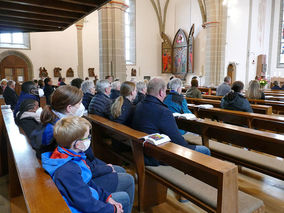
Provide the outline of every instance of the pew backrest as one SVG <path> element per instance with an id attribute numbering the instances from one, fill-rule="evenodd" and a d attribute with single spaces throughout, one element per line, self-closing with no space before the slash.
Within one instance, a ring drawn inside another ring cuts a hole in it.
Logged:
<path id="1" fill-rule="evenodd" d="M 220 121 L 241 126 L 245 126 L 249 128 L 252 128 L 260 130 L 267 130 L 279 133 L 284 133 L 284 117 L 277 116 L 267 115 L 256 113 L 243 112 L 223 109 L 219 108 L 206 109 L 200 108 L 197 106 L 189 106 L 189 109 L 199 118 L 207 118 L 213 120 Z"/>
<path id="2" fill-rule="evenodd" d="M 199 105 L 200 104 L 210 104 L 217 108 L 220 108 L 220 105 L 221 101 L 219 100 L 204 99 L 192 98 L 186 98 L 187 102 L 193 104 Z M 255 104 L 251 104 L 252 110 L 253 108 L 254 113 L 266 114 L 271 115 L 272 113 L 272 106 L 262 105 Z"/>
<path id="3" fill-rule="evenodd" d="M 4 127 L 6 134 L 6 139 L 8 143 L 8 156 L 10 185 L 13 187 L 10 192 L 12 196 L 15 195 L 23 194 L 25 202 L 28 212 L 32 212 L 51 213 L 55 211 L 60 212 L 71 212 L 69 208 L 61 195 L 51 177 L 45 172 L 35 154 L 35 152 L 24 135 L 20 133 L 19 129 L 14 121 L 13 112 L 9 109 L 1 109 L 3 117 Z M 11 182 L 11 176 L 17 177 L 20 184 L 20 188 L 16 187 L 17 183 Z M 9 169 L 15 167 L 15 169 L 11 170 Z"/>

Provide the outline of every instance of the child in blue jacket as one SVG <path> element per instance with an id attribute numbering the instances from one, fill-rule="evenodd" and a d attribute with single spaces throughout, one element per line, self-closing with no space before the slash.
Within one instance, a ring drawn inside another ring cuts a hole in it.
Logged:
<path id="1" fill-rule="evenodd" d="M 58 144 L 57 148 L 52 152 L 47 152 L 42 154 L 42 167 L 49 173 L 66 202 L 73 213 L 81 212 L 104 213 L 115 213 L 128 212 L 129 204 L 129 195 L 125 192 L 115 192 L 119 194 L 115 196 L 118 202 L 112 199 L 112 195 L 101 188 L 95 185 L 92 179 L 92 173 L 85 160 L 86 158 L 84 151 L 90 147 L 90 141 L 89 132 L 91 125 L 86 119 L 79 117 L 71 116 L 59 120 L 54 127 L 54 137 Z"/>

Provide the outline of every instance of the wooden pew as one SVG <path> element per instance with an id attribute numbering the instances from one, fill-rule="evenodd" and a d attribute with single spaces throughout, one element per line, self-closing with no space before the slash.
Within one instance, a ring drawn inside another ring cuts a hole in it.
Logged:
<path id="1" fill-rule="evenodd" d="M 3 97 L 4 96 L 0 97 L 0 105 L 5 105 L 5 101 Z"/>
<path id="2" fill-rule="evenodd" d="M 236 111 L 223 109 L 219 108 L 205 109 L 200 108 L 197 106 L 189 106 L 188 108 L 199 118 L 207 118 L 212 120 L 221 121 L 223 122 L 241 126 L 245 126 L 249 128 L 261 130 L 268 130 L 277 133 L 284 133 L 284 119 L 283 117 L 267 115 L 256 113 L 252 113 Z"/>
<path id="3" fill-rule="evenodd" d="M 200 119 L 193 121 L 182 119 L 177 119 L 178 128 L 198 134 L 202 136 L 202 143 L 208 147 L 209 147 L 213 155 L 219 158 L 231 161 L 235 163 L 275 177 L 284 180 L 284 165 L 282 161 L 277 159 L 276 157 L 284 157 L 284 136 L 267 132 L 260 131 L 212 121 L 208 121 Z M 198 140 L 185 136 L 187 139 L 195 144 L 199 144 Z M 243 147 L 267 154 L 265 155 L 243 149 L 238 147 Z M 237 147 L 221 143 L 219 142 L 224 142 L 237 145 Z M 208 139 L 215 139 L 213 140 Z"/>
<path id="4" fill-rule="evenodd" d="M 5 139 L 8 146 L 8 159 L 9 177 L 9 192 L 11 204 L 11 212 L 14 212 L 15 205 L 15 201 L 24 199 L 25 207 L 22 207 L 24 212 L 36 213 L 40 212 L 43 213 L 64 212 L 71 212 L 69 208 L 58 190 L 51 177 L 45 172 L 36 156 L 34 151 L 24 135 L 20 133 L 19 129 L 14 121 L 13 112 L 9 109 L 1 109 L 3 117 L 3 127 L 6 136 Z"/>
<path id="5" fill-rule="evenodd" d="M 153 205 L 158 204 L 164 201 L 166 193 L 168 187 L 177 192 L 197 205 L 209 212 L 242 212 L 246 209 L 250 208 L 252 203 L 257 206 L 250 212 L 264 212 L 264 207 L 261 201 L 237 190 L 237 170 L 235 166 L 227 162 L 219 160 L 210 156 L 207 156 L 189 149 L 185 148 L 173 143 L 168 143 L 158 147 L 148 143 L 144 143 L 139 139 L 147 134 L 132 129 L 128 127 L 96 115 L 88 115 L 87 117 L 92 123 L 92 130 L 93 134 L 92 138 L 94 151 L 97 155 L 106 156 L 109 152 L 110 147 L 102 142 L 105 135 L 118 139 L 131 146 L 133 159 L 138 175 L 138 190 L 139 194 L 138 203 L 140 210 L 144 210 Z M 168 166 L 149 167 L 144 165 L 144 153 L 167 164 Z M 246 206 L 242 206 L 238 200 L 244 199 L 250 203 Z M 198 190 L 195 191 L 197 186 Z"/>
<path id="6" fill-rule="evenodd" d="M 284 102 L 280 101 L 269 100 L 253 99 L 248 99 L 248 100 L 251 104 L 255 104 L 264 105 L 272 106 L 272 109 L 274 113 L 279 114 L 280 112 L 284 112 Z M 217 100 L 221 100 L 222 98 L 222 96 L 206 95 L 202 95 L 202 98 L 206 99 Z"/>
<path id="7" fill-rule="evenodd" d="M 219 100 L 204 99 L 192 98 L 186 98 L 187 102 L 191 104 L 197 104 L 195 105 L 204 104 L 210 104 L 217 108 L 220 108 L 220 105 L 221 101 Z M 251 104 L 252 110 L 253 108 L 254 113 L 266 114 L 271 115 L 272 113 L 272 107 L 270 106 L 254 104 Z"/>
<path id="8" fill-rule="evenodd" d="M 265 105 L 272 106 L 272 110 L 277 114 L 281 113 L 282 112 L 283 114 L 284 110 L 284 102 L 279 101 L 267 100 L 252 99 L 248 99 L 250 103 L 255 104 Z"/>

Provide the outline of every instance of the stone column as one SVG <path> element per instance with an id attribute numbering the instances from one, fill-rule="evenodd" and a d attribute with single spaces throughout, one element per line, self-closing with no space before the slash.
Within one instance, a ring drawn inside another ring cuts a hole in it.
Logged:
<path id="1" fill-rule="evenodd" d="M 77 69 L 78 77 L 84 79 L 83 72 L 83 47 L 82 32 L 84 21 L 84 19 L 82 19 L 76 23 L 77 33 L 77 48 L 78 62 Z"/>
<path id="2" fill-rule="evenodd" d="M 123 0 L 117 1 L 112 1 L 102 7 L 99 11 L 99 26 L 100 60 L 100 79 L 104 78 L 107 75 L 111 75 L 115 78 L 119 78 L 121 82 L 126 80 L 126 73 L 125 50 L 125 32 L 124 28 L 125 16 L 125 11 L 128 7 Z"/>
<path id="3" fill-rule="evenodd" d="M 205 63 L 205 84 L 203 85 L 210 86 L 215 86 L 219 85 L 223 81 L 225 70 L 225 48 L 226 40 L 227 18 L 227 6 L 223 4 L 223 0 L 205 0 L 207 17 L 207 22 L 206 26 L 207 34 L 206 50 Z"/>

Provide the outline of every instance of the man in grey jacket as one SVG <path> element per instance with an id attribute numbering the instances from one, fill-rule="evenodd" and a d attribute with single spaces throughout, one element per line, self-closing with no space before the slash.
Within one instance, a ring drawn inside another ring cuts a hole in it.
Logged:
<path id="1" fill-rule="evenodd" d="M 227 75 L 224 79 L 224 82 L 220 85 L 217 87 L 216 94 L 216 96 L 223 96 L 230 92 L 231 90 L 231 85 L 230 87 L 231 82 L 231 78 L 228 76 Z"/>

